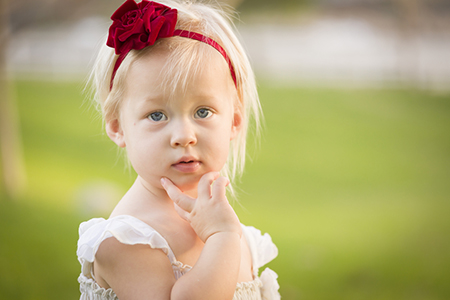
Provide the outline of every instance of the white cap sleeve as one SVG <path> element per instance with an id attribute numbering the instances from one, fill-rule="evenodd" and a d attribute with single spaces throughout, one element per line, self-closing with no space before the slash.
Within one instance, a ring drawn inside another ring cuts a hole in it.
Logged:
<path id="1" fill-rule="evenodd" d="M 272 241 L 270 236 L 267 232 L 262 236 L 261 231 L 251 226 L 246 226 L 242 225 L 242 229 L 245 237 L 249 245 L 250 250 L 252 254 L 253 264 L 253 268 L 256 270 L 263 266 L 274 259 L 278 254 L 278 250 L 276 246 Z"/>
<path id="2" fill-rule="evenodd" d="M 155 230 L 147 224 L 140 220 L 131 216 L 124 215 L 105 220 L 102 218 L 95 218 L 81 224 L 79 228 L 79 236 L 77 252 L 78 259 L 82 266 L 82 273 L 87 275 L 91 269 L 91 263 L 94 261 L 95 255 L 101 243 L 106 239 L 112 237 L 116 238 L 121 243 L 130 245 L 139 244 L 146 244 L 155 249 L 161 249 L 165 254 L 169 256 L 170 261 L 174 262 L 175 258 L 166 240 Z"/>

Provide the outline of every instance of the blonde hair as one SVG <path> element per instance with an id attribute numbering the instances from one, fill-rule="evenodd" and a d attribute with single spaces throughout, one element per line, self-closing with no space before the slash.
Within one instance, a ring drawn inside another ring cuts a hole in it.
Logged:
<path id="1" fill-rule="evenodd" d="M 255 136 L 258 135 L 261 123 L 262 113 L 253 72 L 250 63 L 244 50 L 230 24 L 231 14 L 224 12 L 222 8 L 196 1 L 186 2 L 179 2 L 171 0 L 163 0 L 158 2 L 178 10 L 178 17 L 175 29 L 197 32 L 214 40 L 224 48 L 234 68 L 236 76 L 237 99 L 235 105 L 242 115 L 242 123 L 240 132 L 231 142 L 227 161 L 221 172 L 223 176 L 228 177 L 231 182 L 243 173 L 246 156 L 246 141 L 250 123 L 254 123 Z M 212 47 L 201 42 L 181 37 L 171 37 L 158 40 L 154 45 L 143 49 L 130 51 L 118 69 L 114 79 L 112 89 L 110 89 L 112 72 L 117 58 L 113 49 L 108 47 L 104 44 L 100 50 L 90 77 L 97 107 L 101 109 L 104 120 L 106 121 L 118 118 L 120 105 L 125 91 L 125 79 L 131 65 L 156 47 L 166 45 L 170 49 L 165 67 L 163 86 L 169 93 L 173 93 L 177 87 L 186 88 L 186 83 L 190 75 L 199 71 L 202 66 L 202 58 L 211 53 Z M 233 196 L 234 191 L 230 184 L 230 191 Z"/>

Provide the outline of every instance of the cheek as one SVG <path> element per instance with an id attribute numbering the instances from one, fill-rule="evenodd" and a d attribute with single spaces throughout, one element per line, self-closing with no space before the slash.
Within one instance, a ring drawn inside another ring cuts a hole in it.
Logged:
<path id="1" fill-rule="evenodd" d="M 136 133 L 133 135 L 129 135 L 127 139 L 127 148 L 128 157 L 133 167 L 138 174 L 142 171 L 147 172 L 151 169 L 153 169 L 163 162 L 159 159 L 155 159 L 155 157 L 161 157 L 163 151 L 161 143 L 161 139 L 158 139 L 151 135 L 145 136 Z"/>
<path id="2" fill-rule="evenodd" d="M 209 152 L 212 157 L 216 165 L 222 165 L 220 168 L 224 165 L 228 157 L 229 147 L 230 145 L 231 131 L 230 127 L 223 126 L 220 131 L 214 134 L 210 135 L 208 143 L 209 147 Z"/>

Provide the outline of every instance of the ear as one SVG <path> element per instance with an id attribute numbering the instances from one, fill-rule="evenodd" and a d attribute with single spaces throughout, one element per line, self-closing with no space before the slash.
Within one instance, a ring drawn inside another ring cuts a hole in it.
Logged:
<path id="1" fill-rule="evenodd" d="M 242 127 L 243 119 L 240 110 L 236 109 L 235 109 L 233 116 L 231 132 L 231 136 L 230 140 L 233 140 L 237 135 L 240 131 Z"/>
<path id="2" fill-rule="evenodd" d="M 126 147 L 123 131 L 121 127 L 118 119 L 116 118 L 117 119 L 113 119 L 106 122 L 106 132 L 110 139 L 120 147 L 122 148 Z"/>

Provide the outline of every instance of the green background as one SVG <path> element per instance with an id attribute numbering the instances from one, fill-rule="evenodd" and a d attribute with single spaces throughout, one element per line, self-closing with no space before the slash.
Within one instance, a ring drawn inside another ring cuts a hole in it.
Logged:
<path id="1" fill-rule="evenodd" d="M 266 120 L 259 148 L 250 141 L 249 161 L 239 187 L 239 203 L 233 204 L 242 222 L 270 233 L 279 250 L 279 256 L 268 266 L 278 273 L 282 299 L 450 299 L 450 183 L 450 93 L 421 91 L 413 88 L 395 89 L 345 89 L 276 87 L 260 81 L 259 89 Z M 28 182 L 27 188 L 19 199 L 11 200 L 2 194 L 0 201 L 0 299 L 79 299 L 77 278 L 80 270 L 76 255 L 79 222 L 98 215 L 84 209 L 77 199 L 83 187 L 103 181 L 117 188 L 119 196 L 133 183 L 133 173 L 126 171 L 114 144 L 103 133 L 100 117 L 84 99 L 82 82 L 17 81 L 11 85 L 18 102 Z"/>

